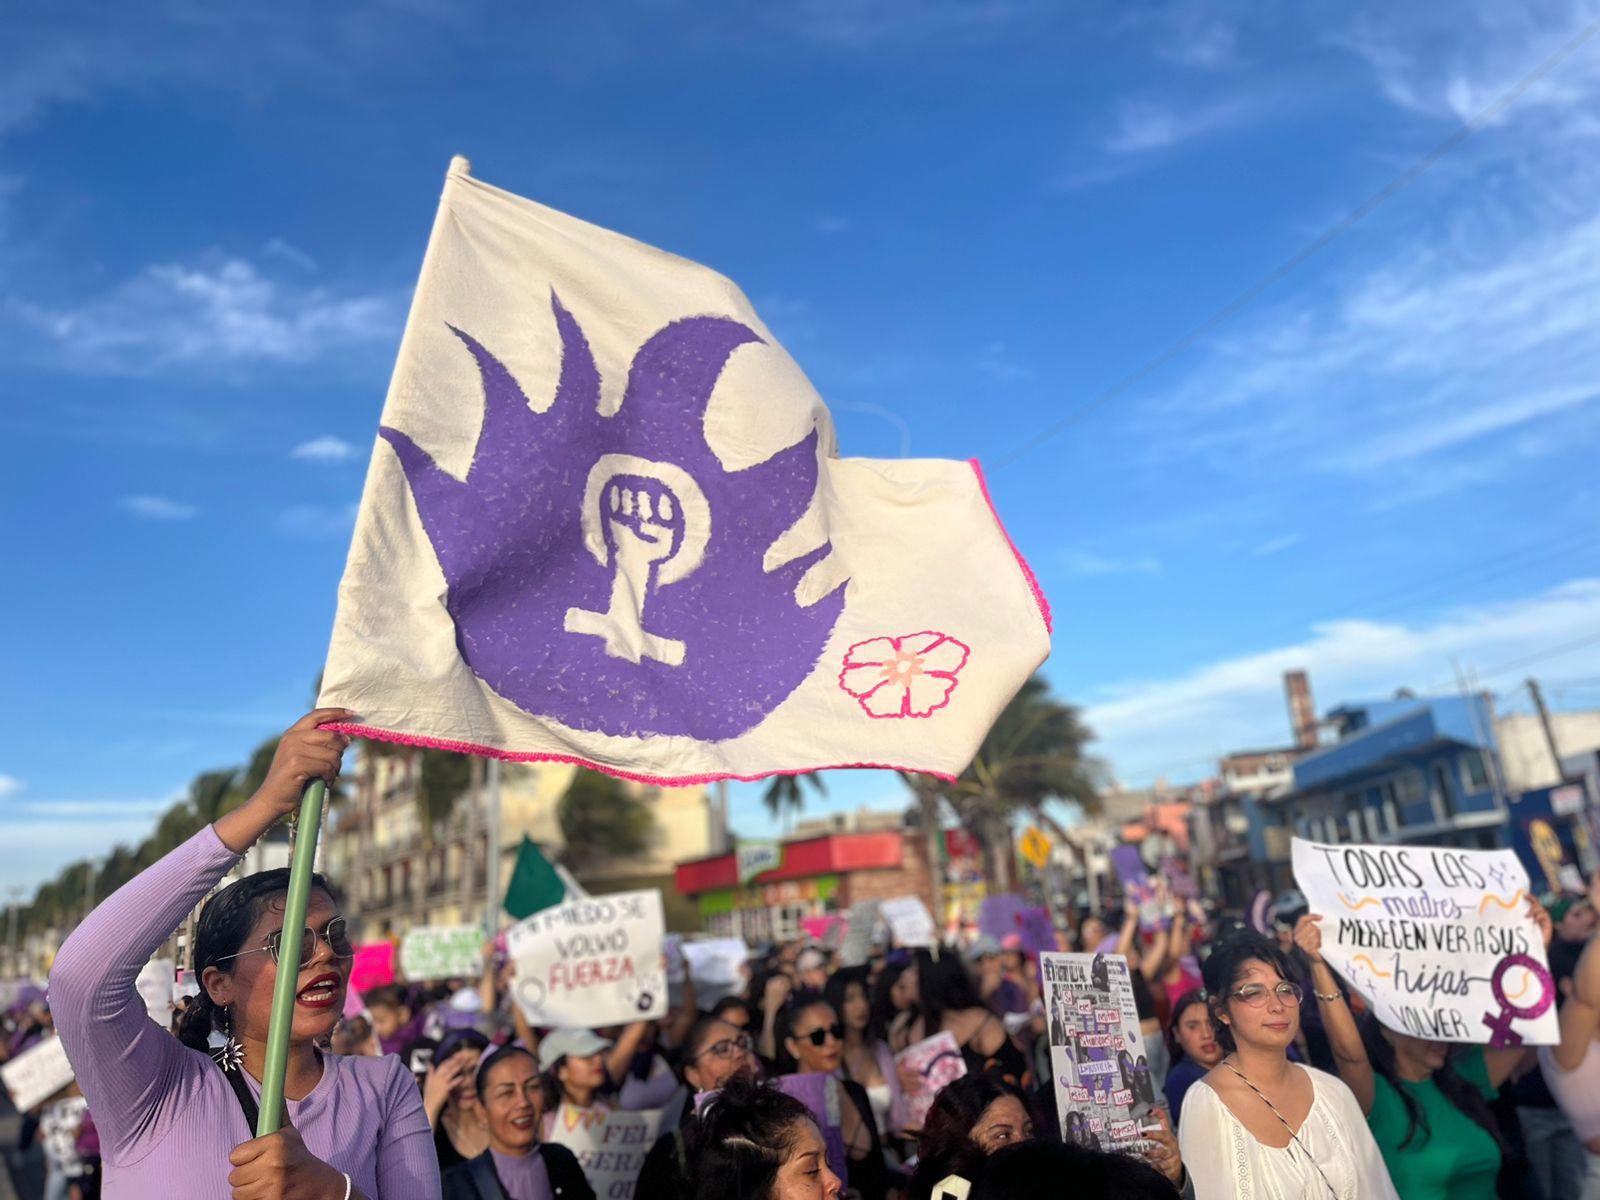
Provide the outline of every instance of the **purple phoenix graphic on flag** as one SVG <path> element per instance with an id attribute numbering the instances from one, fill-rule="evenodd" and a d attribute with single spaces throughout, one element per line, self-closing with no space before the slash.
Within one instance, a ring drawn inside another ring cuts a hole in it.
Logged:
<path id="1" fill-rule="evenodd" d="M 620 736 L 677 735 L 715 742 L 754 728 L 811 673 L 844 606 L 844 583 L 810 607 L 797 603 L 794 590 L 805 571 L 829 553 L 828 543 L 769 572 L 762 561 L 775 540 L 798 520 L 812 500 L 818 476 L 816 431 L 757 465 L 725 471 L 704 437 L 704 416 L 714 386 L 734 349 L 763 339 L 728 317 L 700 316 L 674 321 L 650 337 L 633 358 L 623 401 L 614 416 L 599 412 L 600 375 L 578 321 L 551 295 L 563 355 L 555 400 L 546 413 L 534 413 L 515 377 L 468 333 L 450 327 L 475 358 L 484 386 L 484 415 L 471 466 L 464 481 L 447 474 L 403 432 L 380 428 L 397 455 L 448 586 L 447 603 L 461 657 L 486 685 L 521 710 L 581 730 Z"/>

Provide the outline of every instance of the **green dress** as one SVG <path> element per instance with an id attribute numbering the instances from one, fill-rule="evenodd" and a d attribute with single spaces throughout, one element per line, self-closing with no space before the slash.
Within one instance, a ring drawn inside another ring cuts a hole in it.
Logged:
<path id="1" fill-rule="evenodd" d="M 1496 1181 L 1502 1158 L 1499 1148 L 1485 1130 L 1451 1104 L 1431 1078 L 1422 1082 L 1400 1082 L 1418 1103 L 1426 1120 L 1426 1133 L 1421 1126 L 1402 1149 L 1409 1125 L 1406 1107 L 1395 1087 L 1380 1077 L 1375 1077 L 1375 1099 L 1367 1120 L 1401 1200 L 1496 1200 Z M 1454 1060 L 1455 1071 L 1487 1099 L 1493 1099 L 1496 1090 L 1490 1085 L 1482 1047 L 1473 1047 Z"/>

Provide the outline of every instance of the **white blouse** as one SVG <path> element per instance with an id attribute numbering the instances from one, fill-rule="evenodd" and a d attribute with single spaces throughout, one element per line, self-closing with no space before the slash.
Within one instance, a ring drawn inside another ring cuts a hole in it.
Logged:
<path id="1" fill-rule="evenodd" d="M 1399 1200 L 1382 1158 L 1354 1095 L 1342 1081 L 1322 1071 L 1295 1064 L 1310 1076 L 1314 1090 L 1314 1101 L 1296 1136 L 1286 1148 L 1263 1146 L 1234 1115 L 1216 1092 L 1202 1079 L 1188 1090 L 1182 1107 L 1179 1136 L 1182 1157 L 1194 1186 L 1196 1200 L 1345 1200 Z"/>

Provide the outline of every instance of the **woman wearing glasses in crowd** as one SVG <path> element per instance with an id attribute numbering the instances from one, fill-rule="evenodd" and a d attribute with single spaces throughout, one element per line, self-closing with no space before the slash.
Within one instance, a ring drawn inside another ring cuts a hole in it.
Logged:
<path id="1" fill-rule="evenodd" d="M 1204 965 L 1204 978 L 1218 1039 L 1226 1055 L 1185 1097 L 1179 1132 L 1181 1151 L 1199 1200 L 1250 1200 L 1291 1196 L 1316 1200 L 1397 1200 L 1397 1193 L 1351 1089 L 1334 1076 L 1290 1061 L 1286 1053 L 1298 1031 L 1303 993 L 1282 950 L 1259 934 L 1241 933 L 1221 943 Z"/>
<path id="2" fill-rule="evenodd" d="M 1409 1200 L 1495 1200 L 1506 1142 L 1489 1105 L 1529 1050 L 1521 1045 L 1488 1049 L 1481 1045 L 1461 1047 L 1453 1057 L 1451 1044 L 1418 1038 L 1383 1028 L 1369 1013 L 1356 1021 L 1322 952 L 1321 916 L 1313 914 L 1300 917 L 1293 931 L 1293 940 L 1311 963 L 1313 986 L 1338 1072 L 1353 1093 L 1378 1144 L 1395 1186 Z M 1529 896 L 1529 915 L 1540 931 L 1547 950 L 1553 933 L 1550 917 L 1537 900 Z"/>
<path id="3" fill-rule="evenodd" d="M 836 1011 L 826 1000 L 814 995 L 793 1000 L 777 1017 L 778 1045 L 795 1064 L 794 1073 L 820 1073 L 837 1076 L 841 1070 L 845 1030 Z M 841 1128 L 846 1152 L 847 1188 L 863 1200 L 883 1200 L 888 1190 L 888 1171 L 870 1101 L 861 1084 L 842 1078 Z"/>
<path id="4" fill-rule="evenodd" d="M 283 735 L 263 785 L 244 805 L 220 818 L 106 899 L 63 944 L 51 971 L 51 997 L 60 1035 L 96 1117 L 102 1147 L 105 1193 L 126 1200 L 229 1200 L 236 1195 L 323 1200 L 439 1200 L 440 1178 L 431 1132 L 415 1082 L 398 1058 L 326 1056 L 316 1047 L 340 1019 L 353 951 L 334 899 L 320 877 L 311 890 L 300 962 L 277 962 L 289 872 L 280 869 L 249 876 L 211 896 L 197 922 L 192 963 L 202 991 L 185 1013 L 179 1041 L 149 1019 L 134 981 L 147 960 L 266 830 L 297 807 L 308 781 L 335 779 L 348 738 L 317 726 L 355 716 L 343 709 L 321 709 L 308 714 Z M 250 1111 L 258 1102 L 277 971 L 298 971 L 285 1086 L 287 1120 L 280 1132 L 256 1140 Z M 204 1050 L 213 1029 L 228 1041 L 215 1062 Z"/>
<path id="5" fill-rule="evenodd" d="M 685 1094 L 669 1103 L 665 1111 L 680 1111 L 678 1127 L 662 1133 L 647 1155 L 633 1194 L 634 1200 L 678 1200 L 689 1193 L 691 1182 L 688 1173 L 688 1146 L 692 1145 L 699 1123 L 697 1098 L 720 1089 L 734 1079 L 754 1080 L 758 1073 L 754 1041 L 744 1028 L 717 1015 L 699 1018 L 682 1043 L 679 1064 Z"/>

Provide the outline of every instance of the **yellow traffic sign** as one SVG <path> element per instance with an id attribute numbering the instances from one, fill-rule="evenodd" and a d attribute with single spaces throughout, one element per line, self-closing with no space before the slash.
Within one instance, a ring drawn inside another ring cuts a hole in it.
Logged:
<path id="1" fill-rule="evenodd" d="M 1020 850 L 1025 859 L 1037 869 L 1043 870 L 1048 864 L 1053 845 L 1050 839 L 1035 827 L 1029 826 L 1023 835 L 1020 844 Z"/>

